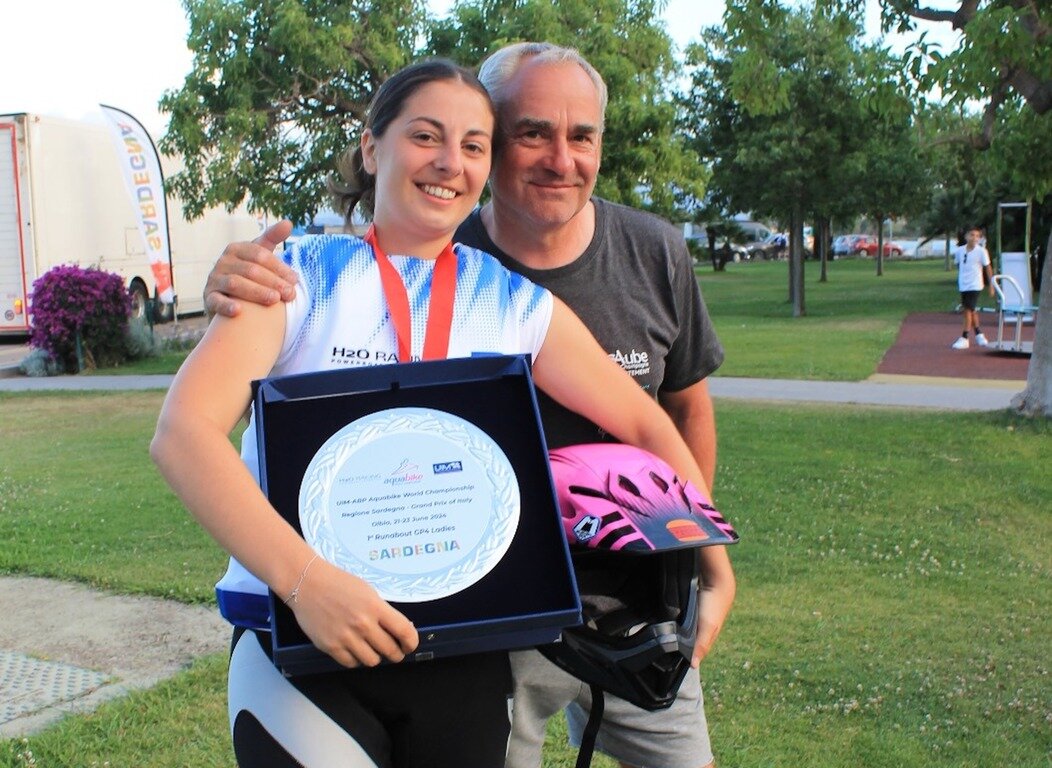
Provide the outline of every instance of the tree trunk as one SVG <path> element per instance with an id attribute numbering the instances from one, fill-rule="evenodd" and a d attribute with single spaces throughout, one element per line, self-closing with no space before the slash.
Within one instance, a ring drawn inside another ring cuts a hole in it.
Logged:
<path id="1" fill-rule="evenodd" d="M 714 272 L 715 271 L 722 271 L 725 265 L 722 261 L 718 263 L 716 244 L 716 238 L 715 234 L 711 232 L 707 232 L 707 238 L 708 248 Z"/>
<path id="2" fill-rule="evenodd" d="M 1045 258 L 1041 277 L 1039 305 L 1036 320 L 1034 347 L 1028 369 L 1026 389 L 1011 400 L 1011 405 L 1024 415 L 1032 417 L 1041 416 L 1052 417 L 1052 271 L 1050 253 L 1052 246 L 1052 232 L 1050 232 L 1045 251 Z"/>
<path id="3" fill-rule="evenodd" d="M 877 268 L 876 271 L 877 276 L 882 276 L 883 274 L 884 241 L 883 226 L 883 215 L 878 215 L 877 219 L 878 229 L 876 261 Z"/>
<path id="4" fill-rule="evenodd" d="M 827 282 L 827 263 L 829 252 L 829 240 L 828 236 L 831 223 L 828 217 L 817 217 L 815 229 L 815 247 L 818 251 L 818 255 L 820 260 L 820 275 L 819 282 L 823 283 Z"/>
<path id="5" fill-rule="evenodd" d="M 951 271 L 952 267 L 951 258 L 951 248 L 950 241 L 951 243 L 950 235 L 947 233 L 945 241 L 945 262 L 944 267 L 945 271 Z"/>
<path id="6" fill-rule="evenodd" d="M 805 315 L 804 288 L 803 230 L 803 215 L 799 203 L 795 202 L 791 212 L 790 235 L 789 271 L 790 277 L 790 297 L 793 307 L 793 317 L 801 317 Z"/>

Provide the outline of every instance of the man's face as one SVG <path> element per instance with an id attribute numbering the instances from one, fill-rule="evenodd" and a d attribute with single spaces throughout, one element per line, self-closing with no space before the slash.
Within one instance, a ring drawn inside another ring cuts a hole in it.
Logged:
<path id="1" fill-rule="evenodd" d="M 981 237 L 981 231 L 977 229 L 971 229 L 966 234 L 967 243 L 969 247 L 974 247 L 979 244 Z"/>
<path id="2" fill-rule="evenodd" d="M 503 214 L 525 220 L 535 229 L 549 231 L 567 224 L 586 206 L 593 192 L 600 163 L 602 118 L 599 96 L 593 83 L 583 69 L 575 63 L 536 63 L 526 62 L 509 82 L 498 115 L 502 136 L 490 180 L 494 206 L 502 209 Z"/>

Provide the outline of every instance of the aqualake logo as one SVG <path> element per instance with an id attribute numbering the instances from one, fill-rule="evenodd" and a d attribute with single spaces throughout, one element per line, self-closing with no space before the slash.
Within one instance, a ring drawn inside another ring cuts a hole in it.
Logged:
<path id="1" fill-rule="evenodd" d="M 424 477 L 419 471 L 418 465 L 412 462 L 408 459 L 403 459 L 401 463 L 388 477 L 383 480 L 383 484 L 396 485 L 400 485 L 420 482 Z"/>
<path id="2" fill-rule="evenodd" d="M 450 461 L 449 462 L 445 462 L 433 464 L 433 474 L 439 474 L 455 472 L 461 472 L 463 469 L 461 461 Z"/>
<path id="3" fill-rule="evenodd" d="M 373 561 L 412 557 L 456 551 L 461 549 L 458 540 L 446 540 L 444 541 L 432 542 L 423 544 L 407 545 L 369 551 L 369 560 Z"/>

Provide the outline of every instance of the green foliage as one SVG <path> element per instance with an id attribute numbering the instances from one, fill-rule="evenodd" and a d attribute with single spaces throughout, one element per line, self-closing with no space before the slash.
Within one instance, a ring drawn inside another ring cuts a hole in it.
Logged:
<path id="1" fill-rule="evenodd" d="M 826 28 L 826 35 L 809 29 L 810 16 L 788 13 L 776 6 L 758 3 L 754 15 L 738 4 L 727 6 L 727 30 L 710 29 L 703 33 L 702 44 L 688 50 L 688 63 L 692 68 L 692 85 L 685 97 L 685 126 L 699 154 L 712 164 L 714 195 L 727 210 L 747 210 L 758 216 L 788 220 L 791 205 L 797 203 L 810 212 L 836 173 L 831 164 L 838 163 L 862 119 L 846 87 L 849 74 L 839 66 L 846 38 L 838 24 Z"/>
<path id="2" fill-rule="evenodd" d="M 1038 115 L 1018 99 L 1001 108 L 995 139 L 989 150 L 989 167 L 997 172 L 997 179 L 1005 192 L 1002 198 L 1028 198 L 1038 201 L 1045 200 L 1052 205 L 1052 143 L 1049 139 L 1052 134 L 1052 114 Z"/>
<path id="3" fill-rule="evenodd" d="M 828 12 L 824 8 L 789 10 L 776 3 L 758 1 L 729 4 L 725 16 L 726 30 L 710 29 L 703 34 L 702 43 L 689 49 L 688 62 L 692 68 L 692 87 L 685 97 L 686 126 L 699 153 L 713 163 L 712 190 L 729 210 L 748 210 L 757 215 L 788 221 L 793 204 L 799 204 L 806 215 L 846 218 L 859 214 L 903 215 L 914 211 L 925 198 L 927 176 L 913 127 L 911 93 L 901 91 L 896 60 L 886 50 L 861 46 L 861 26 L 852 14 Z"/>
<path id="4" fill-rule="evenodd" d="M 670 38 L 656 18 L 657 0 L 567 0 L 556 4 L 544 0 L 460 0 L 449 18 L 432 25 L 429 49 L 473 67 L 505 44 L 520 41 L 544 41 L 577 48 L 598 70 L 608 85 L 609 97 L 603 141 L 602 171 L 597 183 L 598 195 L 636 207 L 643 207 L 674 218 L 677 206 L 690 199 L 700 199 L 704 193 L 706 172 L 675 129 L 676 105 L 667 87 L 679 73 Z"/>
<path id="5" fill-rule="evenodd" d="M 301 222 L 326 203 L 324 181 L 334 170 L 336 160 L 358 136 L 370 98 L 385 77 L 410 61 L 426 19 L 423 0 L 185 0 L 190 22 L 188 46 L 194 55 L 193 67 L 181 89 L 167 92 L 161 101 L 161 110 L 171 114 L 169 128 L 161 143 L 162 150 L 183 157 L 185 169 L 170 179 L 188 214 L 195 217 L 212 205 L 237 206 L 249 196 L 251 209 L 279 212 Z"/>
<path id="6" fill-rule="evenodd" d="M 863 100 L 865 124 L 859 130 L 861 144 L 857 164 L 860 173 L 855 179 L 864 187 L 860 199 L 864 212 L 870 214 L 878 224 L 887 218 L 911 215 L 922 209 L 931 188 L 929 166 L 922 151 L 919 133 L 913 119 L 913 92 L 899 90 L 901 61 L 891 56 L 886 50 L 870 47 L 862 50 L 862 90 L 870 96 Z"/>
<path id="7" fill-rule="evenodd" d="M 980 150 L 968 141 L 951 138 L 972 135 L 980 130 L 980 118 L 957 109 L 938 104 L 924 104 L 918 113 L 918 128 L 931 178 L 930 197 L 919 219 L 920 228 L 926 233 L 948 233 L 952 238 L 963 237 L 964 228 L 974 223 L 988 228 L 993 225 L 998 201 L 1006 192 L 1002 187 L 1003 169 L 993 162 L 991 154 Z"/>
<path id="8" fill-rule="evenodd" d="M 921 31 L 918 41 L 907 50 L 904 71 L 922 91 L 933 95 L 944 104 L 971 111 L 978 102 L 985 119 L 966 134 L 957 134 L 958 140 L 966 140 L 985 150 L 1005 138 L 1006 175 L 1015 189 L 1014 196 L 1041 198 L 1049 193 L 1052 174 L 1047 138 L 1052 132 L 1052 47 L 1048 43 L 1052 21 L 1048 2 L 1013 2 L 1002 0 L 951 3 L 945 10 L 934 10 L 924 3 L 907 0 L 881 0 L 883 28 L 902 32 Z M 952 26 L 962 32 L 958 45 L 953 50 L 943 50 L 927 40 L 923 25 L 932 22 Z M 841 0 L 834 4 L 859 9 L 863 4 L 862 0 Z"/>
<path id="9" fill-rule="evenodd" d="M 379 84 L 391 73 L 418 57 L 441 54 L 472 68 L 500 45 L 519 40 L 545 40 L 578 47 L 605 77 L 611 92 L 598 193 L 610 199 L 644 207 L 672 216 L 680 200 L 703 195 L 706 173 L 675 131 L 675 105 L 666 87 L 679 73 L 669 37 L 655 18 L 658 0 L 577 0 L 555 4 L 539 0 L 461 0 L 446 21 L 429 20 L 423 0 L 185 0 L 190 19 L 189 45 L 195 62 L 181 89 L 165 93 L 160 108 L 172 116 L 161 149 L 184 157 L 185 169 L 170 179 L 190 216 L 214 205 L 235 206 L 249 197 L 251 209 L 278 212 L 301 221 L 327 203 L 324 182 L 341 154 L 357 140 L 369 101 Z"/>
<path id="10" fill-rule="evenodd" d="M 957 48 L 951 51 L 942 51 L 932 46 L 918 45 L 911 52 L 910 70 L 917 75 L 925 90 L 938 90 L 950 103 L 962 105 L 971 100 L 988 98 L 1008 83 L 1021 95 L 1029 95 L 1023 81 L 1015 79 L 1013 73 L 1026 72 L 1030 78 L 1047 83 L 1052 79 L 1052 51 L 1047 44 L 1048 6 L 1042 3 L 1017 3 L 995 0 L 975 4 L 974 16 L 961 18 L 964 33 Z M 899 28 L 916 28 L 916 20 L 907 16 L 899 16 Z M 905 12 L 916 11 L 918 4 L 888 1 L 889 6 L 900 5 Z"/>

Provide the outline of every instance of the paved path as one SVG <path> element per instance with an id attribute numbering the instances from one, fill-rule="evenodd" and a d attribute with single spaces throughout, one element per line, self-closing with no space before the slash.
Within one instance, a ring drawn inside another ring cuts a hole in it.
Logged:
<path id="1" fill-rule="evenodd" d="M 1013 395 L 1024 389 L 1024 381 L 968 380 L 907 376 L 878 375 L 869 380 L 858 382 L 803 381 L 772 379 L 754 379 L 717 376 L 710 379 L 710 390 L 714 397 L 740 400 L 781 401 L 874 405 L 973 411 L 987 411 L 1008 408 Z M 146 376 L 65 376 L 41 378 L 14 377 L 0 378 L 0 391 L 94 390 L 167 389 L 173 377 L 166 375 Z"/>

